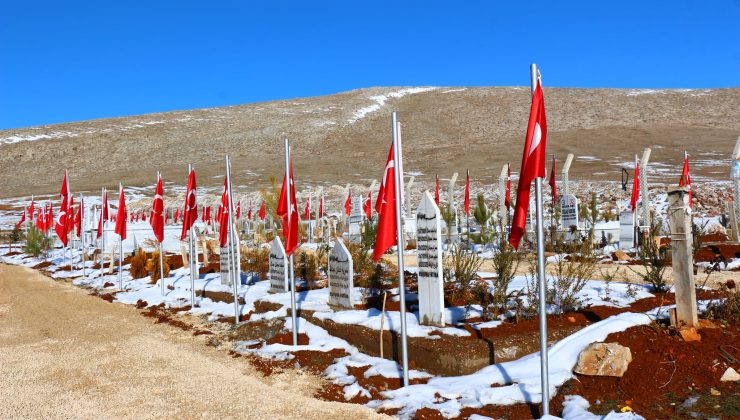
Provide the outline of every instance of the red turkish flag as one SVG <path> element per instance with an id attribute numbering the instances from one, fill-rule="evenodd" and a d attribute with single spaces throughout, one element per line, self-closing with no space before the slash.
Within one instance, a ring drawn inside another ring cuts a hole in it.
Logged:
<path id="1" fill-rule="evenodd" d="M 241 215 L 241 203 L 242 202 L 238 201 L 236 206 L 235 213 L 235 217 L 237 220 L 240 219 Z"/>
<path id="2" fill-rule="evenodd" d="M 177 224 L 179 220 L 180 216 L 180 212 L 181 213 L 179 208 L 177 208 L 174 214 L 173 219 L 175 224 Z"/>
<path id="3" fill-rule="evenodd" d="M 67 215 L 69 210 L 69 197 L 67 171 L 65 170 L 63 181 L 60 193 L 62 201 L 61 207 L 54 226 L 55 231 L 63 244 L 66 248 L 68 241 L 68 228 L 69 224 Z"/>
<path id="4" fill-rule="evenodd" d="M 53 212 L 53 204 L 49 202 L 49 208 L 47 214 L 46 212 L 45 232 L 44 230 L 45 234 L 54 224 L 54 220 L 55 220 Z"/>
<path id="5" fill-rule="evenodd" d="M 371 192 L 369 191 L 366 199 L 363 204 L 363 210 L 367 219 L 371 219 L 372 217 L 372 203 Z"/>
<path id="6" fill-rule="evenodd" d="M 378 220 L 378 228 L 373 256 L 374 261 L 377 262 L 388 249 L 397 243 L 396 204 L 396 197 L 394 150 L 393 146 L 391 145 L 378 195 L 376 199 L 376 211 L 379 215 Z"/>
<path id="7" fill-rule="evenodd" d="M 552 167 L 550 175 L 548 182 L 551 188 L 552 197 L 553 203 L 553 205 L 555 205 L 557 198 L 556 172 L 556 159 L 554 155 L 553 156 L 552 163 Z"/>
<path id="8" fill-rule="evenodd" d="M 306 202 L 304 210 L 304 218 L 305 220 L 309 220 L 311 219 L 310 215 L 311 211 L 310 200 L 310 195 Z"/>
<path id="9" fill-rule="evenodd" d="M 469 171 L 466 171 L 466 182 L 465 186 L 464 205 L 464 211 L 466 215 L 470 215 L 470 182 Z"/>
<path id="10" fill-rule="evenodd" d="M 35 223 L 37 227 L 41 232 L 45 231 L 44 223 L 45 217 L 44 212 L 45 214 L 45 210 L 44 208 L 42 212 L 42 208 L 38 208 L 37 211 L 36 217 L 36 221 Z"/>
<path id="11" fill-rule="evenodd" d="M 163 186 L 161 175 L 158 178 L 155 190 L 155 194 L 152 206 L 152 210 L 150 215 L 149 222 L 155 236 L 158 242 L 162 243 L 164 239 L 164 224 L 166 223 L 164 215 Z"/>
<path id="12" fill-rule="evenodd" d="M 24 208 L 24 210 L 22 213 L 21 218 L 17 224 L 15 225 L 16 229 L 20 229 L 22 225 L 26 220 L 26 214 L 27 212 Z"/>
<path id="13" fill-rule="evenodd" d="M 636 161 L 635 171 L 633 181 L 633 185 L 631 195 L 630 204 L 633 215 L 636 210 L 639 199 L 640 191 L 640 168 L 639 161 Z"/>
<path id="14" fill-rule="evenodd" d="M 299 222 L 292 165 L 292 152 L 289 160 L 288 177 L 284 179 L 281 191 L 277 210 L 277 214 L 283 219 L 283 233 L 286 239 L 285 249 L 287 257 L 292 254 L 298 244 L 298 226 Z M 290 206 L 288 206 L 288 194 L 290 194 Z"/>
<path id="15" fill-rule="evenodd" d="M 505 204 L 507 211 L 510 207 L 511 203 L 511 168 L 510 163 L 507 164 L 508 168 L 507 181 L 506 185 Z"/>
<path id="16" fill-rule="evenodd" d="M 32 199 L 30 204 L 28 208 L 28 216 L 31 222 L 32 221 L 35 214 L 35 205 L 34 200 L 32 195 Z"/>
<path id="17" fill-rule="evenodd" d="M 263 200 L 260 207 L 258 214 L 259 217 L 261 221 L 265 221 L 264 220 L 266 216 L 266 208 L 265 201 Z"/>
<path id="18" fill-rule="evenodd" d="M 224 180 L 224 185 L 222 193 L 221 202 L 219 208 L 218 221 L 220 226 L 219 231 L 219 243 L 222 248 L 226 246 L 227 244 L 229 229 L 229 225 L 228 221 L 230 210 L 229 198 L 228 183 L 226 177 Z"/>
<path id="19" fill-rule="evenodd" d="M 82 222 L 84 216 L 83 211 L 84 213 L 84 202 L 82 198 L 81 198 L 79 203 L 78 205 L 78 209 L 75 216 L 75 227 L 76 235 L 81 238 Z"/>
<path id="20" fill-rule="evenodd" d="M 526 216 L 529 209 L 529 202 L 531 183 L 536 178 L 545 178 L 545 172 L 547 128 L 545 110 L 544 97 L 539 78 L 533 94 L 522 162 L 517 192 L 517 197 L 509 241 L 516 250 L 526 229 Z"/>
<path id="21" fill-rule="evenodd" d="M 182 215 L 183 217 L 183 223 L 181 235 L 181 240 L 185 240 L 189 231 L 197 220 L 196 185 L 196 175 L 195 170 L 191 170 L 188 177 L 188 182 L 184 210 Z"/>
<path id="22" fill-rule="evenodd" d="M 324 203 L 323 194 L 320 198 L 319 204 L 318 215 L 319 218 L 323 218 L 323 205 Z"/>
<path id="23" fill-rule="evenodd" d="M 436 205 L 439 206 L 440 202 L 440 188 L 439 175 L 436 175 L 435 193 L 434 198 Z"/>
<path id="24" fill-rule="evenodd" d="M 122 240 L 126 240 L 127 226 L 127 211 L 126 207 L 124 190 L 121 185 L 119 192 L 119 202 L 117 211 L 116 222 L 114 232 L 120 236 Z"/>
<path id="25" fill-rule="evenodd" d="M 73 232 L 74 228 L 75 217 L 74 204 L 74 196 L 70 194 L 69 201 L 67 204 L 67 226 L 66 230 L 68 234 Z"/>
<path id="26" fill-rule="evenodd" d="M 349 216 L 350 216 L 351 210 L 351 190 L 348 190 L 348 194 L 344 205 L 346 215 Z"/>
<path id="27" fill-rule="evenodd" d="M 689 209 L 692 205 L 692 190 L 690 174 L 688 154 L 685 154 L 685 158 L 681 177 L 679 181 L 679 187 L 688 187 L 689 203 Z"/>
<path id="28" fill-rule="evenodd" d="M 103 233 L 103 223 L 109 219 L 109 212 L 108 195 L 106 190 L 103 196 L 103 202 L 101 210 L 101 215 L 99 221 L 97 233 L 97 238 L 101 237 Z"/>
<path id="29" fill-rule="evenodd" d="M 170 211 L 167 209 L 165 209 L 164 212 L 164 225 L 166 225 L 169 223 Z M 151 218 L 150 219 L 151 221 Z"/>

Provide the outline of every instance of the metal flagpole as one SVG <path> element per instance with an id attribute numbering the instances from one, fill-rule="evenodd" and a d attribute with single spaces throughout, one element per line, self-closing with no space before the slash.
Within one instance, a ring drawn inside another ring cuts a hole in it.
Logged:
<path id="1" fill-rule="evenodd" d="M 539 282 L 539 312 L 541 372 L 542 411 L 541 416 L 546 416 L 549 412 L 549 382 L 547 345 L 546 292 L 547 284 L 545 274 L 544 239 L 543 212 L 542 183 L 542 178 L 538 176 L 535 180 L 536 198 L 536 228 L 537 250 L 537 267 Z M 531 82 L 531 91 L 533 96 L 536 87 L 538 76 L 538 70 L 536 64 L 531 64 L 530 68 Z"/>
<path id="2" fill-rule="evenodd" d="M 122 266 L 123 260 L 122 235 L 119 232 L 119 286 L 119 290 L 123 290 Z M 119 183 L 119 195 L 121 194 L 122 190 L 122 185 L 123 184 Z M 118 212 L 122 211 L 119 207 Z"/>
<path id="3" fill-rule="evenodd" d="M 100 276 L 103 277 L 104 275 L 104 268 L 105 262 L 104 258 L 105 242 L 105 225 L 107 221 L 105 215 L 104 207 L 105 205 L 105 187 L 101 187 L 101 212 L 100 216 L 101 218 L 101 252 L 100 250 L 101 255 Z"/>
<path id="4" fill-rule="evenodd" d="M 296 300 L 296 290 L 294 272 L 294 259 L 293 252 L 291 252 L 289 263 L 291 309 L 293 346 L 298 346 L 298 332 Z M 290 177 L 290 147 L 288 139 L 286 137 L 284 141 L 285 147 L 285 167 L 286 191 L 287 217 L 288 228 L 286 232 L 290 231 L 291 214 L 292 210 L 291 203 L 291 183 L 292 181 Z M 287 244 L 287 236 L 286 238 L 286 246 Z"/>
<path id="5" fill-rule="evenodd" d="M 230 173 L 230 160 L 228 155 L 226 155 L 226 169 L 228 201 L 227 208 L 222 209 L 222 211 L 228 211 L 228 225 L 225 227 L 220 225 L 220 229 L 226 228 L 228 229 L 227 244 L 230 265 L 229 269 L 229 273 L 232 278 L 233 291 L 234 297 L 235 324 L 239 323 L 240 319 L 239 312 L 238 289 L 240 279 L 237 270 L 238 262 L 236 259 L 236 250 L 233 246 L 238 245 L 238 241 L 235 241 L 234 218 L 234 212 L 232 188 Z"/>
<path id="6" fill-rule="evenodd" d="M 195 278 L 197 274 L 197 257 L 194 238 L 195 234 L 194 225 L 189 228 L 189 242 L 190 264 L 191 290 L 191 310 L 196 307 L 195 292 Z M 188 164 L 188 178 L 192 170 L 192 164 Z M 188 200 L 186 196 L 186 204 Z M 196 206 L 197 209 L 197 203 Z"/>
<path id="7" fill-rule="evenodd" d="M 400 305 L 401 329 L 402 359 L 403 381 L 404 387 L 409 385 L 408 361 L 406 309 L 403 254 L 404 244 L 402 219 L 401 210 L 401 180 L 403 175 L 400 163 L 401 156 L 400 151 L 400 140 L 398 130 L 399 126 L 396 112 L 392 112 L 392 134 L 394 161 L 396 214 L 397 246 L 398 254 L 399 289 Z"/>
<path id="8" fill-rule="evenodd" d="M 166 288 L 164 275 L 163 262 L 163 240 L 159 244 L 159 263 L 160 271 L 161 295 L 165 296 L 166 292 Z M 163 208 L 162 220 L 163 222 L 163 232 L 164 230 L 164 218 L 163 220 L 165 210 L 164 205 L 163 197 L 162 196 Z M 157 170 L 157 182 L 159 183 L 161 177 L 161 173 Z M 155 199 L 156 201 L 156 196 Z"/>
<path id="9" fill-rule="evenodd" d="M 86 211 L 84 211 L 84 203 L 83 196 L 80 192 L 80 206 L 79 211 L 81 212 L 80 217 L 80 236 L 82 252 L 81 255 L 82 263 L 83 279 L 86 279 L 86 261 L 85 230 L 85 223 L 84 216 L 86 215 Z"/>

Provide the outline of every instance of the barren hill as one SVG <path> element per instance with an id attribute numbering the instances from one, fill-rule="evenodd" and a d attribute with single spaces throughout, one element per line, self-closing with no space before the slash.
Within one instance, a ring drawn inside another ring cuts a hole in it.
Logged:
<path id="1" fill-rule="evenodd" d="M 0 197 L 57 192 L 63 169 L 70 168 L 73 190 L 97 190 L 101 185 L 114 186 L 120 181 L 132 186 L 152 184 L 156 170 L 161 170 L 165 179 L 184 185 L 187 163 L 193 163 L 198 171 L 200 186 L 220 185 L 224 153 L 232 155 L 235 183 L 247 189 L 263 185 L 270 175 L 280 176 L 282 169 L 282 138 L 288 136 L 294 146 L 295 174 L 299 183 L 324 184 L 365 183 L 380 176 L 390 142 L 390 111 L 397 110 L 402 124 L 406 172 L 423 172 L 419 179 L 430 182 L 435 172 L 443 176 L 470 169 L 472 179 L 491 184 L 507 160 L 518 171 L 529 105 L 529 89 L 521 87 L 408 87 L 362 89 L 333 95 L 216 108 L 160 113 L 0 131 Z M 695 90 L 683 89 L 653 90 L 545 88 L 549 132 L 548 151 L 561 159 L 570 151 L 578 156 L 572 168 L 571 179 L 618 180 L 620 168 L 629 164 L 644 147 L 652 146 L 655 172 L 650 180 L 672 180 L 677 177 L 684 148 L 692 155 L 694 179 L 726 180 L 729 173 L 729 158 L 740 131 L 740 88 Z"/>

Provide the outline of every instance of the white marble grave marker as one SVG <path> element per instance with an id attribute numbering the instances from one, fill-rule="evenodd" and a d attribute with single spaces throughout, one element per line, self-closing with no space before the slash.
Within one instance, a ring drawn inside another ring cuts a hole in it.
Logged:
<path id="1" fill-rule="evenodd" d="M 440 211 L 430 193 L 425 191 L 422 197 L 416 216 L 416 230 L 418 270 L 419 313 L 421 324 L 444 326 L 445 322 L 444 315 L 444 308 L 442 262 L 441 223 Z"/>

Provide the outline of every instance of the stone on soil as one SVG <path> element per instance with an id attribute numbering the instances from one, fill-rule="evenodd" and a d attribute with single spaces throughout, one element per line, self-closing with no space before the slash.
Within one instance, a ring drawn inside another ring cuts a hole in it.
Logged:
<path id="1" fill-rule="evenodd" d="M 592 343 L 580 353 L 574 371 L 579 374 L 593 376 L 607 376 L 622 377 L 632 359 L 631 350 L 627 347 L 622 346 L 617 343 Z"/>
<path id="2" fill-rule="evenodd" d="M 720 381 L 725 382 L 734 382 L 740 380 L 740 374 L 731 367 L 729 367 L 723 374 L 720 380 Z"/>

